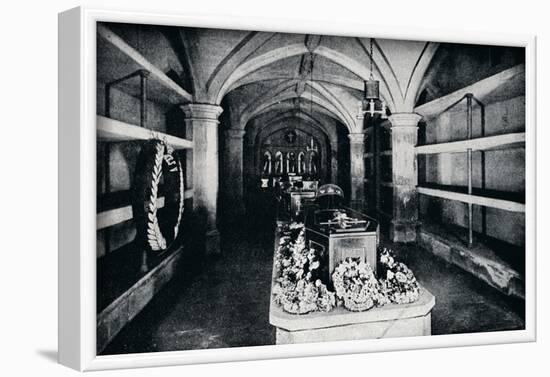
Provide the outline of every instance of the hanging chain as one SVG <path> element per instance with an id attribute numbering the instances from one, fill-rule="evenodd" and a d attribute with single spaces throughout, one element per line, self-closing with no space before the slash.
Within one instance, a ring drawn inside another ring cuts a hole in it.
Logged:
<path id="1" fill-rule="evenodd" d="M 374 79 L 373 74 L 373 38 L 370 38 L 370 80 L 372 80 Z"/>
<path id="2" fill-rule="evenodd" d="M 310 52 L 310 117 L 313 117 L 312 107 L 313 101 L 313 86 L 312 88 L 313 80 L 313 54 L 314 53 Z"/>

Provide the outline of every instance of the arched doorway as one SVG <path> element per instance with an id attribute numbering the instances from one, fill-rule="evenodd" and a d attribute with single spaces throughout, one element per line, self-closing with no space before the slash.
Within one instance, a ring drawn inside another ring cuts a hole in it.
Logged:
<path id="1" fill-rule="evenodd" d="M 329 136 L 315 126 L 296 118 L 291 117 L 268 124 L 258 129 L 256 133 L 248 132 L 244 148 L 244 177 L 245 187 L 244 194 L 247 213 L 267 221 L 273 219 L 276 214 L 273 191 L 275 186 L 283 177 L 294 176 L 310 180 L 318 180 L 323 183 L 332 181 L 333 150 Z"/>

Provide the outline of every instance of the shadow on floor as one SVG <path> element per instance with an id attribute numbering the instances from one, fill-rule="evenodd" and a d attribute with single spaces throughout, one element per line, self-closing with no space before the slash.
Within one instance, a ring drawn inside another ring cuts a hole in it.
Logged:
<path id="1" fill-rule="evenodd" d="M 468 273 L 453 265 L 449 264 L 423 249 L 415 246 L 391 244 L 385 240 L 384 244 L 396 251 L 397 257 L 411 268 L 420 283 L 436 297 L 436 304 L 432 312 L 432 334 L 452 334 L 512 330 L 524 329 L 525 305 L 524 301 L 504 295 Z"/>

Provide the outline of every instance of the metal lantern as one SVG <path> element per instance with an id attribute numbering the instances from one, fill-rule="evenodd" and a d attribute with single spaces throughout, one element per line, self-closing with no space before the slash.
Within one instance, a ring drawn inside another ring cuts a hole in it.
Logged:
<path id="1" fill-rule="evenodd" d="M 379 81 L 373 79 L 369 79 L 369 80 L 364 81 L 364 98 L 368 100 L 378 100 L 379 98 Z"/>
<path id="2" fill-rule="evenodd" d="M 379 114 L 382 119 L 387 118 L 386 109 L 386 105 L 384 101 L 380 99 L 380 93 L 379 88 L 380 82 L 374 79 L 373 72 L 374 67 L 373 60 L 373 40 L 371 37 L 370 42 L 370 75 L 369 79 L 364 81 L 364 97 L 362 101 L 362 108 L 363 114 L 368 114 L 373 118 L 375 114 Z"/>

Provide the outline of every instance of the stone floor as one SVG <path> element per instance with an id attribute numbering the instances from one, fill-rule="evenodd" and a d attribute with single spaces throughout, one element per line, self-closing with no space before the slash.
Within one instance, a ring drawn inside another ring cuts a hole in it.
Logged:
<path id="1" fill-rule="evenodd" d="M 270 282 L 272 270 L 273 246 L 273 230 L 268 226 L 255 224 L 222 233 L 223 255 L 196 266 L 183 266 L 183 273 L 164 288 L 132 322 L 126 326 L 105 350 L 102 354 L 113 354 L 246 346 L 269 345 L 275 342 L 274 330 L 269 323 Z M 503 295 L 456 267 L 449 265 L 423 250 L 410 246 L 386 244 L 397 252 L 400 259 L 411 267 L 420 283 L 436 296 L 436 304 L 432 314 L 432 331 L 434 335 L 519 329 L 524 328 L 524 313 L 523 302 L 514 300 Z"/>

